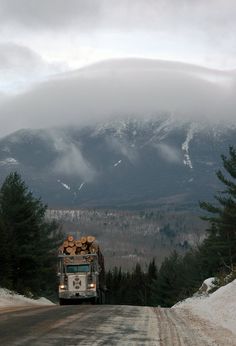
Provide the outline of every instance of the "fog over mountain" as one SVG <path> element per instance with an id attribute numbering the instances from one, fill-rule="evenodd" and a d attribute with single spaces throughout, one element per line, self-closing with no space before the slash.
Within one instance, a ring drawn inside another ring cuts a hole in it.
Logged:
<path id="1" fill-rule="evenodd" d="M 229 145 L 235 144 L 236 126 L 216 125 L 209 127 L 191 122 L 179 123 L 169 116 L 156 116 L 146 120 L 134 117 L 125 120 L 107 121 L 98 125 L 94 124 L 88 127 L 66 127 L 58 129 L 36 130 L 20 130 L 0 139 L 0 176 L 2 181 L 6 175 L 15 170 L 19 172 L 35 194 L 42 197 L 45 202 L 51 206 L 62 207 L 68 206 L 79 207 L 118 207 L 162 206 L 183 207 L 187 209 L 198 206 L 198 200 L 205 200 L 211 198 L 216 191 L 222 188 L 216 178 L 215 173 L 222 165 L 220 155 L 227 154 Z"/>
<path id="2" fill-rule="evenodd" d="M 163 114 L 167 114 L 179 121 L 208 121 L 216 123 L 221 121 L 236 122 L 235 114 L 236 104 L 235 96 L 236 86 L 236 76 L 234 71 L 224 72 L 181 63 L 142 59 L 120 59 L 101 62 L 78 70 L 60 75 L 49 82 L 44 82 L 25 92 L 1 101 L 0 105 L 1 119 L 1 136 L 22 128 L 48 128 L 69 125 L 75 125 L 79 126 L 93 124 L 101 121 L 114 119 L 122 117 L 139 117 L 143 118 Z"/>
<path id="3" fill-rule="evenodd" d="M 220 71 L 182 63 L 132 58 L 103 61 L 71 72 L 59 74 L 50 81 L 40 83 L 22 93 L 0 97 L 1 136 L 0 143 L 0 166 L 1 180 L 12 170 L 19 171 L 35 193 L 52 206 L 117 206 L 126 207 L 168 205 L 196 206 L 199 199 L 209 198 L 220 187 L 215 176 L 215 171 L 221 167 L 220 157 L 222 153 L 226 154 L 229 146 L 234 144 L 236 131 L 235 100 L 236 83 L 234 71 Z"/>

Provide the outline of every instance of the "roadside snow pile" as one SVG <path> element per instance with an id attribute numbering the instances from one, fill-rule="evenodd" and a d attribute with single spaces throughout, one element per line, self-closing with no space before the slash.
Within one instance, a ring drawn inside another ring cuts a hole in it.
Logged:
<path id="1" fill-rule="evenodd" d="M 191 298 L 185 300 L 176 304 L 173 308 L 188 309 L 199 316 L 199 317 L 207 319 L 212 322 L 230 330 L 236 334 L 236 279 L 228 284 L 220 288 L 216 291 L 210 295 L 197 295 Z"/>
<path id="2" fill-rule="evenodd" d="M 47 299 L 42 297 L 42 298 L 36 300 L 32 299 L 26 297 L 11 291 L 7 289 L 1 288 L 0 289 L 0 307 L 15 306 L 35 305 L 54 305 L 52 302 Z"/>

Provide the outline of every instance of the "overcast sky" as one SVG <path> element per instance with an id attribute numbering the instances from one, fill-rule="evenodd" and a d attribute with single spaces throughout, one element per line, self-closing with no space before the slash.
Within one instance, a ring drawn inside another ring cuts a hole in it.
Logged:
<path id="1" fill-rule="evenodd" d="M 52 90 L 53 81 L 50 87 L 47 83 L 55 79 L 55 75 L 68 72 L 102 60 L 132 57 L 183 62 L 203 66 L 215 70 L 236 70 L 236 0 L 79 0 L 0 0 L 0 100 L 7 94 L 27 92 L 22 96 L 24 101 L 17 101 L 23 103 L 30 109 L 28 98 L 33 96 L 37 98 L 45 92 L 35 90 Z M 234 71 L 224 75 L 221 79 L 220 89 L 224 86 L 224 96 L 227 89 L 227 101 L 234 90 Z M 38 111 L 36 115 L 28 114 L 27 118 L 23 115 L 17 114 L 17 126 L 26 126 L 39 116 Z M 173 95 L 173 88 L 180 79 L 175 76 L 173 84 L 168 74 L 166 89 L 171 85 Z M 212 87 L 210 93 L 214 99 L 213 89 L 218 89 L 218 84 Z M 9 106 L 3 106 L 15 117 Z M 219 74 L 215 71 L 217 82 L 219 82 Z M 51 119 L 57 118 L 55 114 L 50 114 Z M 133 111 L 130 103 L 129 112 Z M 132 84 L 130 80 L 129 86 L 132 90 Z M 85 113 L 93 110 L 87 108 Z M 139 75 L 144 77 L 142 70 Z M 117 104 L 112 108 L 117 110 Z M 214 77 L 211 77 L 212 84 Z M 87 107 L 83 105 L 83 110 Z"/>
<path id="2" fill-rule="evenodd" d="M 0 0 L 0 26 L 2 43 L 15 43 L 32 49 L 49 63 L 57 61 L 75 68 L 99 60 L 114 57 L 138 56 L 148 58 L 176 60 L 226 69 L 235 68 L 236 50 L 235 34 L 236 24 L 236 1 L 230 0 L 94 0 Z"/>

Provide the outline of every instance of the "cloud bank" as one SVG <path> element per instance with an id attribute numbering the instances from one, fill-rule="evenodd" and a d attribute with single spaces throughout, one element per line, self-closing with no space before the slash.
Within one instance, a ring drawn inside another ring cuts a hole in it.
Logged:
<path id="1" fill-rule="evenodd" d="M 29 91 L 11 98 L 0 104 L 1 135 L 11 132 L 20 128 L 38 128 L 75 125 L 77 126 L 93 124 L 100 121 L 110 120 L 125 116 L 145 117 L 150 115 L 167 113 L 179 120 L 207 120 L 216 122 L 222 120 L 235 121 L 235 111 L 236 107 L 235 92 L 236 84 L 234 72 L 222 72 L 179 63 L 140 59 L 125 59 L 104 62 L 66 74 L 51 81 L 43 83 Z"/>
<path id="2" fill-rule="evenodd" d="M 137 30 L 146 29 L 158 30 L 165 27 L 175 26 L 177 30 L 187 26 L 194 27 L 201 26 L 202 30 L 208 30 L 215 33 L 225 27 L 225 31 L 230 26 L 235 25 L 236 4 L 234 0 L 220 0 L 208 1 L 200 0 L 196 1 L 182 0 L 137 0 L 133 1 L 127 0 L 69 0 L 40 0 L 0 0 L 1 11 L 0 16 L 1 25 L 8 24 L 12 24 L 24 26 L 33 29 L 57 29 L 62 30 L 67 26 L 76 26 L 85 30 L 95 30 L 108 28 Z"/>
<path id="3" fill-rule="evenodd" d="M 59 64 L 51 64 L 43 60 L 41 56 L 29 48 L 21 45 L 9 42 L 4 43 L 0 43 L 0 90 L 7 92 L 18 92 L 23 89 L 30 86 L 33 83 L 47 79 L 48 76 L 56 74 L 64 70 L 63 66 Z"/>
<path id="4" fill-rule="evenodd" d="M 30 47 L 49 62 L 58 61 L 65 62 L 71 69 L 76 68 L 104 59 L 127 57 L 140 57 L 189 62 L 206 66 L 228 69 L 235 68 L 236 62 L 236 43 L 235 39 L 236 25 L 236 4 L 234 0 L 214 0 L 209 1 L 201 0 L 137 0 L 133 1 L 127 0 L 40 0 L 0 0 L 0 42 L 10 42 Z"/>

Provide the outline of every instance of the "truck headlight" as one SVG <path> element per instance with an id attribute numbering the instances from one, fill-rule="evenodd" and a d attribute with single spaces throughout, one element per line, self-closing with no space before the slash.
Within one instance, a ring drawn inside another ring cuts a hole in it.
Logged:
<path id="1" fill-rule="evenodd" d="M 95 288 L 96 286 L 96 284 L 94 283 L 89 283 L 88 286 L 88 288 Z"/>

